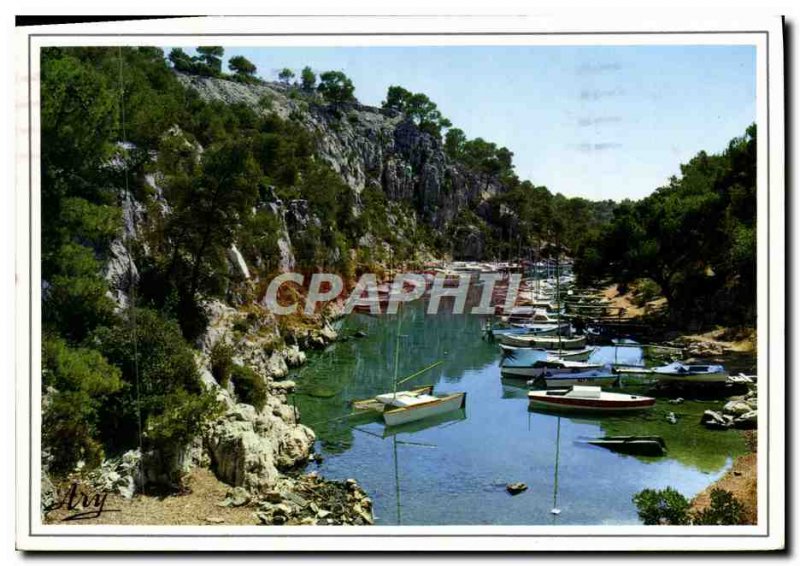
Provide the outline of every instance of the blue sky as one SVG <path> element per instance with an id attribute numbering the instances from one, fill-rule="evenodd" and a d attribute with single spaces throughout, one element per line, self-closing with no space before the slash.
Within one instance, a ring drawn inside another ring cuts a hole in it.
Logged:
<path id="1" fill-rule="evenodd" d="M 353 80 L 360 102 L 379 106 L 389 85 L 400 85 L 410 90 L 427 94 L 453 123 L 471 137 L 481 137 L 513 150 L 518 176 L 566 195 L 598 199 L 642 198 L 661 185 L 698 151 L 721 152 L 732 137 L 742 135 L 746 127 L 755 120 L 755 47 L 749 46 L 511 46 L 226 48 L 225 56 L 244 55 L 257 65 L 259 76 L 272 81 L 283 66 L 298 71 L 307 64 L 317 71 L 342 70 Z"/>

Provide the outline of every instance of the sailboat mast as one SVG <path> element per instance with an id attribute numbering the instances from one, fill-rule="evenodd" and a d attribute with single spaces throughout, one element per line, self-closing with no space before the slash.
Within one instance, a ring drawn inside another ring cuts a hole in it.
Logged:
<path id="1" fill-rule="evenodd" d="M 398 372 L 399 362 L 399 350 L 400 340 L 401 318 L 401 311 L 398 307 L 397 318 L 397 322 L 396 337 L 394 351 L 394 359 L 393 382 L 393 399 L 396 399 L 397 389 Z"/>
<path id="2" fill-rule="evenodd" d="M 557 431 L 556 454 L 554 472 L 553 508 L 550 512 L 554 515 L 558 515 L 560 511 L 557 506 L 558 480 L 559 459 L 560 453 L 560 422 L 561 418 L 559 415 L 557 423 Z"/>
<path id="3" fill-rule="evenodd" d="M 558 353 L 560 358 L 562 342 L 561 336 L 561 327 L 560 323 L 561 319 L 561 307 L 560 284 L 560 249 L 557 241 L 556 248 L 556 272 L 557 316 Z"/>

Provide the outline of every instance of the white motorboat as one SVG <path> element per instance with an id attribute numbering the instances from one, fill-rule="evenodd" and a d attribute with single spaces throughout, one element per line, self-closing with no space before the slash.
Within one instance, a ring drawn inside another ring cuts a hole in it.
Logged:
<path id="1" fill-rule="evenodd" d="M 499 337 L 501 343 L 507 345 L 525 347 L 542 348 L 552 350 L 564 350 L 583 349 L 586 345 L 586 336 L 580 336 L 569 338 L 554 336 L 546 336 L 539 334 L 501 334 Z"/>
<path id="2" fill-rule="evenodd" d="M 504 344 L 500 344 L 501 349 L 505 352 L 510 354 L 514 352 L 521 351 L 539 350 L 544 351 L 549 355 L 553 357 L 558 357 L 565 360 L 576 361 L 587 361 L 597 349 L 597 348 L 592 347 L 579 350 L 566 350 L 562 351 L 554 350 L 547 350 L 543 348 L 535 348 L 531 346 L 512 346 Z"/>
<path id="3" fill-rule="evenodd" d="M 638 411 L 652 408 L 655 403 L 655 398 L 629 394 L 603 391 L 600 387 L 575 385 L 566 389 L 534 391 L 528 392 L 529 406 L 533 409 L 543 409 L 553 411 L 605 413 L 613 413 Z"/>
<path id="4" fill-rule="evenodd" d="M 651 371 L 658 381 L 665 382 L 711 383 L 719 383 L 726 382 L 728 378 L 728 373 L 722 365 L 692 364 L 685 364 L 681 362 L 675 362 L 665 366 L 652 368 Z"/>

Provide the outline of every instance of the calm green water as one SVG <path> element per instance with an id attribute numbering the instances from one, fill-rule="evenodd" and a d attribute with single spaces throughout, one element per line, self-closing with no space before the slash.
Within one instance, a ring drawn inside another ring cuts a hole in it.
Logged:
<path id="1" fill-rule="evenodd" d="M 298 389 L 295 399 L 304 423 L 315 429 L 319 440 L 317 449 L 325 458 L 321 464 L 312 466 L 331 479 L 356 478 L 373 498 L 377 524 L 430 525 L 467 524 L 635 524 L 639 522 L 631 497 L 641 489 L 672 486 L 690 498 L 722 475 L 746 445 L 735 431 L 708 431 L 699 424 L 699 415 L 707 408 L 720 408 L 725 401 L 689 401 L 675 406 L 660 398 L 652 412 L 621 417 L 571 418 L 528 412 L 525 383 L 500 380 L 500 348 L 481 339 L 481 318 L 473 316 L 425 315 L 421 301 L 402 310 L 399 375 L 405 376 L 441 359 L 445 363 L 401 386 L 405 388 L 434 383 L 436 393 L 467 391 L 466 411 L 433 422 L 413 423 L 396 431 L 386 429 L 381 421 L 366 421 L 349 417 L 351 400 L 391 391 L 397 316 L 352 315 L 340 329 L 344 335 L 362 329 L 368 336 L 334 344 L 316 356 L 297 374 Z M 668 457 L 650 458 L 619 455 L 581 442 L 605 434 L 659 434 L 666 440 Z M 634 364 L 642 361 L 639 347 L 608 348 L 595 353 L 596 359 Z M 504 490 L 508 482 L 525 482 L 530 489 L 513 498 Z M 674 426 L 665 417 L 671 410 L 679 419 Z M 558 517 L 550 513 L 554 505 L 562 511 Z M 557 490 L 555 470 L 558 449 Z M 645 390 L 628 387 L 629 392 Z"/>

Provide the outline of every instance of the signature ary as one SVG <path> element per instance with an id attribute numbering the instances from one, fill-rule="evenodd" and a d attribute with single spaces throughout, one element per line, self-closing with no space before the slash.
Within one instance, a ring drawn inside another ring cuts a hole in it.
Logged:
<path id="1" fill-rule="evenodd" d="M 121 510 L 117 509 L 105 509 L 108 493 L 104 493 L 87 491 L 79 487 L 78 482 L 73 482 L 70 487 L 64 494 L 62 498 L 53 506 L 49 510 L 65 509 L 71 513 L 62 518 L 61 521 L 70 521 L 96 518 L 105 512 L 117 512 Z"/>

